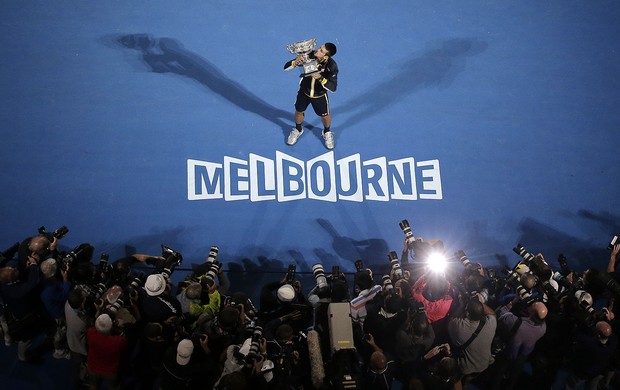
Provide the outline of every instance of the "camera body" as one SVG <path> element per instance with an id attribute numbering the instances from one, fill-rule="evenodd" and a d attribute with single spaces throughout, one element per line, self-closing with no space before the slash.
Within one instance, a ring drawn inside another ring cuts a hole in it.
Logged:
<path id="1" fill-rule="evenodd" d="M 286 279 L 286 284 L 290 284 L 292 285 L 295 280 L 296 272 L 296 264 L 292 263 L 293 264 L 289 264 L 285 279 Z"/>

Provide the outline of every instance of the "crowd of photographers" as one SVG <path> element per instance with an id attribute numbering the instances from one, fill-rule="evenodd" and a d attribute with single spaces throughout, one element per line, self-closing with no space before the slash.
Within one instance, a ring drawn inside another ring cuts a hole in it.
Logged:
<path id="1" fill-rule="evenodd" d="M 504 270 L 486 269 L 470 260 L 461 249 L 452 256 L 450 266 L 441 269 L 434 256 L 446 254 L 442 242 L 415 238 L 407 221 L 399 223 L 405 235 L 403 253 L 390 252 L 384 265 L 371 270 L 357 259 L 354 273 L 346 275 L 336 266 L 327 272 L 321 263 L 313 265 L 311 277 L 298 274 L 294 263 L 282 277 L 262 286 L 257 307 L 249 297 L 254 292 L 231 286 L 218 258 L 218 247 L 213 246 L 204 262 L 185 275 L 175 275 L 180 282 L 173 286 L 172 275 L 183 260 L 180 253 L 162 244 L 162 255 L 131 255 L 111 262 L 106 254 L 93 262 L 94 247 L 83 243 L 67 253 L 57 250 L 58 242 L 69 232 L 65 226 L 49 233 L 45 229 L 0 253 L 0 325 L 6 346 L 17 344 L 17 359 L 27 364 L 42 363 L 41 346 L 52 348 L 54 359 L 69 359 L 71 388 L 153 389 L 461 389 L 472 385 L 480 389 L 514 389 L 526 383 L 536 389 L 557 386 L 559 370 L 568 373 L 561 385 L 567 388 L 612 388 L 618 384 L 618 324 L 614 317 L 620 292 L 615 265 L 620 249 L 616 236 L 609 245 L 610 258 L 607 270 L 589 269 L 582 273 L 572 272 L 565 257 L 559 256 L 560 269 L 554 270 L 540 253 L 535 255 L 519 244 L 514 250 L 519 261 Z"/>

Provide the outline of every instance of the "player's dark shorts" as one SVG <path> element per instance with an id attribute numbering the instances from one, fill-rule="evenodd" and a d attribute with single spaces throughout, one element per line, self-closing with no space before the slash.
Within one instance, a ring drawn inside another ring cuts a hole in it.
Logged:
<path id="1" fill-rule="evenodd" d="M 323 117 L 329 115 L 329 103 L 327 93 L 319 97 L 311 98 L 299 90 L 295 102 L 295 110 L 298 112 L 304 112 L 310 103 L 311 104 L 315 113 L 319 116 Z"/>

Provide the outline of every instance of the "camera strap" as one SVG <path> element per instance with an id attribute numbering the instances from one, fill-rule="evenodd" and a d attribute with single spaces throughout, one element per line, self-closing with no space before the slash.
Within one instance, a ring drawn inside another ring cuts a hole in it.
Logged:
<path id="1" fill-rule="evenodd" d="M 484 318 L 480 320 L 478 325 L 475 331 L 465 343 L 457 347 L 460 352 L 459 355 L 463 353 L 466 349 L 473 341 L 479 334 L 486 322 L 486 318 Z"/>

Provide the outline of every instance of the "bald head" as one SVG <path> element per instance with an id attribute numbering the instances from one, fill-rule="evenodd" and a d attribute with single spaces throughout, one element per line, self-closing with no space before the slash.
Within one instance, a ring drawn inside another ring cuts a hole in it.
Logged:
<path id="1" fill-rule="evenodd" d="M 39 252 L 44 250 L 48 248 L 51 243 L 50 242 L 46 237 L 42 236 L 37 236 L 32 238 L 30 242 L 28 247 L 30 251 L 35 252 Z"/>
<path id="2" fill-rule="evenodd" d="M 370 367 L 372 371 L 376 372 L 380 372 L 384 370 L 387 366 L 387 359 L 383 352 L 377 351 L 376 351 L 371 354 L 370 361 Z"/>
<path id="3" fill-rule="evenodd" d="M 548 313 L 547 307 L 541 302 L 534 302 L 534 303 L 530 305 L 528 309 L 529 311 L 530 317 L 531 317 L 535 320 L 541 322 L 545 319 Z"/>
<path id="4" fill-rule="evenodd" d="M 12 283 L 17 281 L 19 277 L 19 272 L 16 268 L 7 266 L 7 267 L 0 268 L 0 283 L 4 283 L 7 284 Z"/>
<path id="5" fill-rule="evenodd" d="M 612 328 L 610 324 L 605 321 L 601 321 L 597 322 L 595 327 L 598 336 L 605 339 L 609 337 L 612 333 Z"/>

